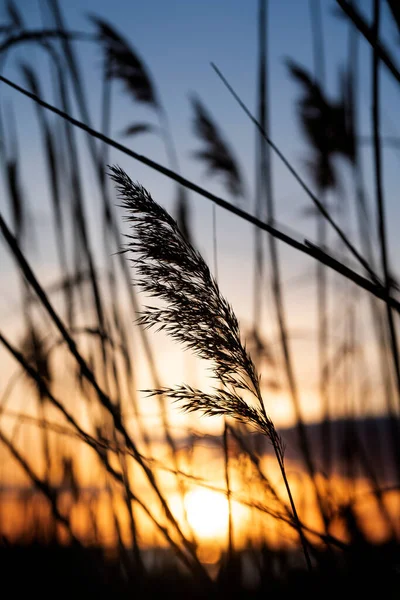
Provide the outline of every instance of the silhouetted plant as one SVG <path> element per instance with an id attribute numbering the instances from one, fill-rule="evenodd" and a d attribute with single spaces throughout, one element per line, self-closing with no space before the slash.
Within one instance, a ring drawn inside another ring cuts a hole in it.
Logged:
<path id="1" fill-rule="evenodd" d="M 99 30 L 99 37 L 102 42 L 105 51 L 107 70 L 107 74 L 110 79 L 118 79 L 124 84 L 128 92 L 133 96 L 135 100 L 149 105 L 155 108 L 159 108 L 159 102 L 156 96 L 154 86 L 146 69 L 143 63 L 131 46 L 121 35 L 117 33 L 113 27 L 104 20 L 97 17 L 90 17 Z"/>
<path id="2" fill-rule="evenodd" d="M 91 17 L 92 21 L 96 24 L 105 53 L 105 65 L 107 77 L 111 80 L 119 80 L 124 84 L 127 91 L 135 101 L 146 104 L 157 111 L 161 127 L 159 128 L 147 123 L 132 123 L 123 130 L 122 134 L 128 136 L 151 132 L 160 133 L 164 140 L 169 162 L 172 168 L 179 172 L 177 153 L 169 127 L 166 112 L 159 98 L 152 80 L 144 63 L 130 44 L 107 22 L 97 17 Z M 177 219 L 184 234 L 190 239 L 189 210 L 186 191 L 180 185 L 177 189 L 176 208 Z"/>
<path id="3" fill-rule="evenodd" d="M 119 166 L 111 166 L 109 175 L 114 180 L 126 214 L 125 219 L 133 225 L 129 241 L 124 251 L 134 253 L 131 259 L 137 274 L 136 283 L 148 296 L 164 301 L 168 306 L 147 306 L 138 320 L 139 324 L 165 332 L 201 358 L 212 362 L 212 373 L 220 385 L 208 393 L 185 384 L 174 388 L 164 388 L 146 391 L 151 395 L 165 395 L 179 402 L 184 411 L 190 412 L 199 411 L 207 415 L 230 417 L 249 424 L 264 434 L 271 442 L 282 474 L 302 543 L 308 567 L 311 568 L 306 541 L 300 525 L 284 468 L 284 445 L 272 421 L 266 411 L 260 389 L 260 381 L 254 365 L 241 340 L 238 321 L 230 305 L 221 294 L 218 285 L 200 254 L 183 235 L 174 219 L 160 206 L 140 184 L 135 184 Z M 256 402 L 255 407 L 243 398 L 243 394 L 250 394 Z"/>
<path id="4" fill-rule="evenodd" d="M 352 93 L 351 80 L 348 74 L 341 74 L 341 97 L 339 101 L 330 101 L 320 86 L 307 72 L 304 68 L 289 60 L 287 64 L 291 75 L 301 85 L 303 93 L 298 102 L 298 113 L 300 124 L 310 145 L 311 151 L 311 159 L 306 164 L 315 182 L 317 189 L 324 190 L 335 188 L 338 184 L 337 174 L 333 160 L 338 155 L 348 158 L 352 163 L 354 160 L 355 148 L 354 129 L 352 117 Z"/>
<path id="5" fill-rule="evenodd" d="M 217 125 L 213 120 L 200 100 L 197 96 L 192 95 L 191 100 L 192 106 L 195 114 L 193 119 L 195 133 L 204 143 L 205 149 L 194 152 L 194 157 L 204 162 L 208 168 L 209 174 L 222 175 L 225 179 L 225 183 L 228 190 L 234 197 L 243 197 L 244 193 L 244 184 L 238 163 L 227 143 L 223 138 Z"/>
<path id="6" fill-rule="evenodd" d="M 76 270 L 56 278 L 56 285 L 48 288 L 52 293 L 88 281 L 92 283 L 97 319 L 88 326 L 77 327 L 70 323 L 63 342 L 75 356 L 83 334 L 90 344 L 86 375 L 79 359 L 77 370 L 79 377 L 91 383 L 84 390 L 84 399 L 92 398 L 89 429 L 95 431 L 95 438 L 85 432 L 50 392 L 51 377 L 46 374 L 46 349 L 36 332 L 27 337 L 23 350 L 25 358 L 6 345 L 47 401 L 60 411 L 76 431 L 76 438 L 88 443 L 98 455 L 103 472 L 120 486 L 130 518 L 132 540 L 136 537 L 132 505 L 141 506 L 164 538 L 188 566 L 196 566 L 195 549 L 190 540 L 180 537 L 179 527 L 170 514 L 166 528 L 163 520 L 158 521 L 136 496 L 137 482 L 130 482 L 124 460 L 133 457 L 142 467 L 163 505 L 163 491 L 152 477 L 157 467 L 179 477 L 192 477 L 176 468 L 171 469 L 150 457 L 141 455 L 129 438 L 125 423 L 122 381 L 135 389 L 134 355 L 130 352 L 122 307 L 116 300 L 119 296 L 119 272 L 112 270 L 111 254 L 119 244 L 119 230 L 107 190 L 104 168 L 108 155 L 95 142 L 95 137 L 129 154 L 128 149 L 109 138 L 111 111 L 109 101 L 111 80 L 122 82 L 131 99 L 154 109 L 160 119 L 160 126 L 139 122 L 128 125 L 120 134 L 130 136 L 153 132 L 164 135 L 171 165 L 170 171 L 145 158 L 144 162 L 178 182 L 177 211 L 178 227 L 156 211 L 140 221 L 140 214 L 136 212 L 133 219 L 147 244 L 159 225 L 159 236 L 149 255 L 140 254 L 138 236 L 127 249 L 137 250 L 140 256 L 135 260 L 143 279 L 149 276 L 155 297 L 160 293 L 168 304 L 167 309 L 151 308 L 143 314 L 140 323 L 161 328 L 212 363 L 218 386 L 207 392 L 188 385 L 164 389 L 154 376 L 154 394 L 166 393 L 186 410 L 231 417 L 252 425 L 271 441 L 284 477 L 282 442 L 264 408 L 261 383 L 240 335 L 237 319 L 222 296 L 205 263 L 191 245 L 188 223 L 188 205 L 182 183 L 218 204 L 283 240 L 319 260 L 318 248 L 297 243 L 273 228 L 263 228 L 266 222 L 273 224 L 274 211 L 257 213 L 258 223 L 249 214 L 181 178 L 160 98 L 144 63 L 127 41 L 102 19 L 94 18 L 105 53 L 101 136 L 91 128 L 91 113 L 84 91 L 84 78 L 79 73 L 79 64 L 71 43 L 76 36 L 65 29 L 57 0 L 44 0 L 43 5 L 51 8 L 57 29 L 40 32 L 25 30 L 22 15 L 11 1 L 6 4 L 10 24 L 0 27 L 0 33 L 7 36 L 6 44 L 34 41 L 47 49 L 59 69 L 54 81 L 57 98 L 54 104 L 61 107 L 64 118 L 71 113 L 70 90 L 82 123 L 70 122 L 65 130 L 45 121 L 44 115 L 49 106 L 41 105 L 38 115 L 43 135 L 45 155 L 59 250 L 63 234 L 75 253 Z M 342 76 L 339 98 L 333 102 L 309 88 L 314 83 L 305 71 L 302 83 L 305 93 L 300 105 L 305 117 L 307 139 L 313 147 L 312 167 L 320 177 L 316 184 L 330 185 L 324 169 L 332 167 L 333 183 L 338 180 L 333 161 L 337 154 L 353 162 L 355 138 L 353 127 L 353 88 L 345 72 Z M 104 252 L 111 295 L 104 293 L 101 272 L 90 265 L 91 245 L 87 244 L 85 205 L 86 201 L 79 188 L 86 171 L 75 158 L 79 149 L 73 138 L 72 125 L 86 125 L 90 135 L 85 134 L 104 205 L 103 212 L 105 227 Z M 219 129 L 199 100 L 194 99 L 196 133 L 205 146 L 195 155 L 207 165 L 210 174 L 223 176 L 228 190 L 236 197 L 243 196 L 243 178 L 237 162 Z M 22 191 L 20 167 L 13 145 L 12 132 L 8 123 L 0 143 L 11 141 L 3 153 L 11 221 L 18 238 L 14 250 L 23 247 L 30 229 Z M 277 314 L 289 376 L 295 389 L 288 343 L 290 335 L 283 310 L 284 293 L 275 241 L 271 239 L 272 289 L 276 292 Z M 35 474 L 11 437 L 1 427 L 0 438 L 37 488 L 42 490 L 50 501 L 55 518 L 63 522 L 57 510 L 57 494 L 44 479 Z M 267 51 L 260 36 L 258 121 L 268 135 Z M 273 204 L 273 173 L 263 137 L 259 134 L 261 186 L 256 196 Z M 295 520 L 284 503 L 279 502 L 281 513 L 255 501 L 246 504 L 294 527 Z M 244 443 L 246 430 L 228 427 L 232 435 L 258 471 L 260 480 L 264 480 L 261 462 Z M 64 456 L 64 483 L 78 498 L 75 466 L 61 452 L 57 456 L 60 466 Z M 118 500 L 110 485 L 110 497 L 121 554 L 121 562 L 130 554 L 124 546 L 116 508 Z M 255 328 L 253 338 L 254 346 L 270 369 L 270 348 Z M 127 287 L 133 315 L 137 306 L 130 284 L 129 270 L 123 257 L 118 256 Z M 25 66 L 24 75 L 33 96 L 43 96 L 33 71 Z M 101 370 L 107 395 L 97 385 L 97 351 L 108 351 Z M 297 529 L 326 542 L 339 542 L 297 521 Z M 42 414 L 35 422 L 39 428 L 63 435 L 62 427 L 47 421 Z M 157 374 L 145 335 L 142 339 L 153 376 Z M 25 305 L 34 310 L 46 306 L 40 294 L 33 308 L 27 295 Z M 35 421 L 28 415 L 18 415 L 13 411 L 18 424 Z M 327 133 L 331 156 L 323 157 L 326 150 L 321 140 Z M 105 435 L 95 427 L 104 420 L 109 425 Z M 385 279 L 389 293 L 394 284 L 388 269 Z M 72 208 L 70 219 L 61 218 L 64 207 Z M 57 193 L 70 190 L 61 204 Z M 136 201 L 143 189 L 134 185 Z M 232 492 L 232 498 L 246 505 L 245 501 Z M 115 169 L 114 177 L 124 178 L 125 174 Z M 229 481 L 226 490 L 216 490 L 230 496 Z M 120 351 L 125 363 L 114 359 Z M 267 31 L 262 18 L 258 29 Z M 125 569 L 133 566 L 129 560 L 122 565 Z M 145 209 L 153 205 L 149 196 Z M 384 507 L 383 496 L 374 485 Z M 378 293 L 383 286 L 376 280 Z M 52 348 L 60 342 L 51 339 Z M 134 416 L 138 424 L 140 415 L 138 411 Z M 67 227 L 72 223 L 73 237 Z M 143 158 L 132 152 L 133 159 Z M 336 270 L 343 266 L 336 260 Z M 152 296 L 152 287 L 145 289 Z M 328 370 L 326 361 L 322 374 Z"/>

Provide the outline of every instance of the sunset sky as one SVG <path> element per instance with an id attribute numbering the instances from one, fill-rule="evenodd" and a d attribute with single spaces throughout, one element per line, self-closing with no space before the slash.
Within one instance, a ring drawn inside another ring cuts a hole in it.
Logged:
<path id="1" fill-rule="evenodd" d="M 200 2 L 153 0 L 142 2 L 119 0 L 70 0 L 61 4 L 70 30 L 90 32 L 94 30 L 87 16 L 96 15 L 108 21 L 130 41 L 147 66 L 168 115 L 173 136 L 178 149 L 181 173 L 186 177 L 232 201 L 219 183 L 204 176 L 204 169 L 190 154 L 200 146 L 193 133 L 189 92 L 198 94 L 232 146 L 241 166 L 250 190 L 250 203 L 243 204 L 244 210 L 253 211 L 255 129 L 223 86 L 210 66 L 210 60 L 218 66 L 251 110 L 255 111 L 256 93 L 257 3 L 253 0 L 204 0 Z M 284 58 L 291 58 L 312 71 L 313 67 L 309 2 L 305 0 L 271 0 L 269 12 L 269 45 L 271 121 L 271 137 L 292 163 L 304 176 L 303 161 L 307 156 L 307 149 L 296 120 L 295 103 L 299 90 L 288 76 Z M 29 255 L 43 283 L 53 282 L 57 266 L 43 162 L 40 157 L 42 147 L 32 102 L 1 84 L 3 107 L 11 106 L 15 116 L 23 165 L 24 189 L 27 194 L 33 219 Z M 316 327 L 315 308 L 314 262 L 281 245 L 287 311 L 297 372 L 303 391 L 306 418 L 317 419 L 315 344 L 312 334 Z M 218 278 L 222 291 L 233 305 L 245 330 L 251 323 L 253 272 L 253 232 L 251 226 L 218 208 Z M 151 109 L 131 101 L 118 82 L 113 85 L 112 110 L 112 137 L 159 163 L 167 164 L 163 142 L 152 133 L 126 140 L 118 135 L 128 124 L 141 121 L 157 123 L 157 117 Z M 277 221 L 294 230 L 300 238 L 315 239 L 315 223 L 301 212 L 311 203 L 285 168 L 274 158 L 273 184 L 277 208 Z M 339 67 L 344 64 L 348 50 L 348 24 L 333 1 L 323 0 L 322 5 L 328 93 L 337 98 Z M 96 44 L 84 41 L 75 43 L 91 104 L 92 126 L 100 129 L 101 49 Z M 134 180 L 140 181 L 163 206 L 172 211 L 175 188 L 169 180 L 127 157 L 111 149 L 108 162 L 120 164 Z M 398 153 L 388 148 L 385 152 L 385 176 L 389 231 L 395 275 L 400 243 L 398 233 L 400 206 L 397 200 Z M 40 70 L 46 99 L 52 102 L 47 56 L 35 46 L 26 45 L 9 53 L 3 72 L 10 79 L 23 84 L 19 68 L 20 62 L 27 62 Z M 209 263 L 213 266 L 211 202 L 190 192 L 191 217 L 196 243 Z M 2 287 L 0 295 L 0 323 L 10 332 L 17 330 L 19 317 L 14 307 L 18 288 L 14 268 L 2 249 Z M 181 382 L 187 364 L 182 352 L 161 336 L 156 339 L 161 373 L 170 384 Z M 360 85 L 362 133 L 370 136 L 370 47 L 360 40 Z M 393 83 L 382 68 L 382 110 L 383 132 L 398 135 L 394 118 L 399 99 Z M 42 28 L 40 1 L 19 0 L 17 4 L 29 28 Z M 283 391 L 271 406 L 271 413 L 281 424 L 289 424 L 293 418 Z M 92 216 L 99 200 L 89 167 L 85 186 L 88 216 Z M 383 15 L 383 37 L 398 55 L 399 45 L 394 30 Z M 277 336 L 269 323 L 274 317 L 270 298 L 264 316 L 266 336 Z M 370 150 L 365 149 L 366 175 L 371 195 L 372 172 L 370 165 Z M 345 193 L 349 199 L 354 193 L 345 167 L 342 171 Z M 91 218 L 91 228 L 95 247 L 99 223 Z M 350 219 L 346 229 L 357 239 L 354 219 Z M 364 14 L 370 14 L 371 1 L 362 1 Z M 338 246 L 333 233 L 330 238 L 332 248 Z M 80 159 L 83 164 L 88 160 L 84 150 Z M 364 301 L 362 314 L 368 319 Z M 122 230 L 126 228 L 118 211 Z"/>
<path id="2" fill-rule="evenodd" d="M 216 564 L 231 534 L 236 550 L 266 541 L 277 547 L 297 545 L 300 525 L 293 504 L 297 504 L 301 521 L 314 529 L 346 538 L 345 508 L 356 506 L 371 540 L 385 539 L 399 507 L 398 489 L 393 490 L 397 444 L 395 419 L 373 419 L 357 428 L 365 416 L 399 415 L 393 373 L 384 361 L 393 359 L 383 342 L 387 314 L 373 313 L 369 295 L 327 267 L 327 343 L 319 354 L 320 318 L 315 260 L 278 241 L 284 309 L 293 368 L 292 392 L 273 293 L 274 285 L 267 233 L 262 232 L 265 268 L 258 329 L 268 351 L 259 367 L 261 387 L 236 339 L 226 335 L 215 351 L 214 336 L 206 337 L 206 352 L 233 356 L 231 371 L 241 381 L 212 379 L 210 365 L 179 346 L 165 331 L 143 331 L 135 321 L 138 307 L 159 302 L 139 293 L 130 297 L 129 272 L 124 280 L 114 231 L 104 226 L 104 206 L 96 152 L 90 155 L 86 132 L 76 131 L 77 167 L 69 159 L 60 117 L 46 112 L 57 145 L 63 226 L 55 227 L 55 212 L 40 120 L 35 103 L 0 81 L 0 211 L 12 230 L 12 197 L 7 186 L 14 152 L 18 157 L 22 195 L 27 208 L 27 225 L 20 241 L 25 256 L 76 344 L 70 343 L 40 302 L 29 304 L 21 273 L 4 243 L 0 243 L 0 331 L 40 373 L 42 380 L 34 382 L 0 343 L 0 535 L 17 536 L 30 531 L 38 514 L 47 527 L 52 518 L 49 506 L 33 489 L 56 491 L 55 498 L 84 542 L 116 547 L 119 518 L 126 544 L 136 544 L 133 521 L 138 518 L 139 544 L 151 549 L 166 543 L 168 528 L 181 541 L 164 500 L 189 539 L 198 537 L 200 561 Z M 253 114 L 257 111 L 258 0 L 58 0 L 69 32 L 97 34 L 93 16 L 109 23 L 131 46 L 146 67 L 167 120 L 180 165 L 171 165 L 161 129 L 165 124 L 154 106 L 140 102 L 118 81 L 112 80 L 110 137 L 254 215 L 255 211 L 256 151 L 257 131 L 210 66 L 214 62 Z M 312 19 L 313 0 L 269 0 L 268 6 L 269 136 L 312 190 L 311 151 L 296 113 L 302 89 L 289 74 L 288 59 L 315 76 Z M 194 245 L 205 259 L 238 318 L 243 341 L 250 354 L 254 348 L 254 226 L 202 196 L 188 190 L 189 221 Z M 380 66 L 383 170 L 390 271 L 400 282 L 400 204 L 398 200 L 400 144 L 399 91 L 389 73 Z M 272 154 L 272 186 L 276 209 L 276 227 L 301 242 L 318 240 L 317 223 L 310 198 L 280 160 Z M 193 153 L 204 148 L 194 128 L 193 93 L 201 100 L 238 162 L 247 192 L 241 200 L 230 196 L 222 180 L 209 174 Z M 378 240 L 371 116 L 371 47 L 359 36 L 357 102 L 364 184 L 374 229 L 377 268 L 382 275 Z M 328 99 L 339 104 L 341 78 L 349 61 L 351 26 L 335 0 L 321 0 L 325 89 Z M 27 89 L 22 65 L 30 65 L 39 77 L 42 97 L 52 105 L 59 101 L 48 52 L 31 41 L 0 54 L 0 74 Z M 98 39 L 74 41 L 92 128 L 101 132 L 104 94 L 103 48 Z M 340 186 L 325 197 L 330 213 L 358 249 L 362 248 L 356 202 L 355 171 L 343 158 L 335 160 Z M 172 215 L 176 216 L 177 183 L 113 148 L 107 148 L 102 167 L 118 164 Z M 53 0 L 14 0 L 28 31 L 55 28 L 48 9 Z M 387 2 L 382 2 L 381 38 L 400 66 L 400 38 L 389 16 Z M 83 285 L 74 287 L 74 318 L 69 319 L 68 293 L 50 291 L 66 272 L 75 274 L 86 269 Z M 327 250 L 357 272 L 366 275 L 328 223 Z M 72 174 L 82 176 L 82 204 L 97 277 L 88 276 L 89 256 L 79 224 L 79 200 Z M 115 210 L 117 232 L 130 232 L 111 179 L 108 188 Z M 163 389 L 186 384 L 188 414 Z M 210 318 L 199 334 L 219 331 L 222 320 L 235 332 L 235 324 L 215 309 L 218 319 Z M 65 79 L 74 118 L 82 117 L 66 63 Z M 122 135 L 127 126 L 145 123 L 154 128 L 133 138 Z M 210 413 L 210 399 L 192 388 L 214 395 L 216 417 L 200 416 L 197 401 Z M 371 21 L 373 0 L 358 0 L 364 15 Z M 7 2 L 0 0 L 0 26 L 8 22 Z M 60 257 L 60 235 L 66 239 L 67 270 Z M 191 294 L 190 315 L 203 314 Z M 161 255 L 165 267 L 172 273 L 170 255 Z M 36 325 L 40 343 L 30 349 Z M 398 139 L 397 149 L 387 145 L 387 136 Z M 377 491 L 380 484 L 389 486 L 382 494 Z M 170 238 L 155 247 L 165 248 Z"/>

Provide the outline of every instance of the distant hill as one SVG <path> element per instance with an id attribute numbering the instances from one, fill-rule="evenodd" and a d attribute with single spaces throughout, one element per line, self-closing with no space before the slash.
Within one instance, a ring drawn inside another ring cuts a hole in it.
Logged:
<path id="1" fill-rule="evenodd" d="M 354 473 L 358 475 L 366 475 L 366 469 L 373 469 L 375 475 L 380 483 L 394 483 L 396 479 L 394 458 L 395 455 L 393 435 L 400 449 L 400 420 L 392 422 L 388 416 L 360 418 L 356 420 L 340 419 L 330 422 L 329 429 L 332 442 L 333 466 L 335 472 L 342 474 L 349 474 L 349 465 L 355 469 Z M 305 426 L 306 436 L 309 443 L 316 468 L 323 471 L 324 443 L 322 423 L 312 423 Z M 286 459 L 298 460 L 301 455 L 297 427 L 291 427 L 278 430 L 286 445 Z M 267 440 L 263 440 L 261 434 L 254 434 L 257 438 L 257 443 L 261 443 L 264 452 L 274 453 Z"/>
<path id="2" fill-rule="evenodd" d="M 393 458 L 395 454 L 393 439 L 395 434 L 399 450 L 400 448 L 400 420 L 391 423 L 389 416 L 360 418 L 356 420 L 340 419 L 332 421 L 329 425 L 329 429 L 332 441 L 333 469 L 337 474 L 353 476 L 365 476 L 368 469 L 372 471 L 380 484 L 393 484 L 398 481 Z M 306 434 L 316 469 L 324 472 L 324 450 L 321 423 L 313 423 L 305 425 Z M 280 428 L 279 432 L 285 442 L 286 448 L 285 456 L 287 460 L 294 460 L 302 464 L 300 445 L 298 439 L 298 431 L 296 427 Z M 272 446 L 263 434 L 249 431 L 245 435 L 247 443 L 260 454 L 273 454 Z M 220 436 L 208 435 L 201 439 L 203 445 L 220 447 Z M 186 438 L 179 443 L 185 445 L 189 442 Z"/>

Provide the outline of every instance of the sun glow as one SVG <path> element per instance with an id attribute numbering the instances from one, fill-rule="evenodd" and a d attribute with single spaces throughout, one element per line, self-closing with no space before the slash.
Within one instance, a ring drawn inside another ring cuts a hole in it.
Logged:
<path id="1" fill-rule="evenodd" d="M 227 533 L 229 511 L 227 499 L 219 493 L 207 490 L 195 490 L 187 494 L 185 498 L 185 506 L 188 520 L 196 535 L 204 539 L 213 539 L 221 537 Z"/>

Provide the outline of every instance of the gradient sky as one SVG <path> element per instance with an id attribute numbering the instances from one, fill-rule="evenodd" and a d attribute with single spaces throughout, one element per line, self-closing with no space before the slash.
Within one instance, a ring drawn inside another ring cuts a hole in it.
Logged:
<path id="1" fill-rule="evenodd" d="M 188 93 L 196 92 L 220 126 L 239 159 L 251 191 L 253 187 L 254 128 L 223 86 L 210 66 L 210 61 L 215 62 L 251 110 L 254 110 L 256 93 L 257 0 L 149 0 L 145 2 L 120 0 L 69 0 L 60 2 L 70 29 L 77 31 L 94 30 L 86 16 L 94 14 L 107 20 L 130 41 L 149 69 L 167 113 L 179 154 L 181 172 L 188 178 L 229 199 L 223 187 L 204 176 L 204 168 L 194 161 L 190 154 L 200 146 L 193 133 Z M 312 70 L 312 43 L 308 0 L 270 0 L 269 59 L 270 63 L 271 137 L 297 168 L 301 169 L 308 151 L 296 121 L 295 102 L 298 92 L 295 83 L 288 78 L 284 58 L 289 57 Z M 44 165 L 40 160 L 41 144 L 32 103 L 1 84 L 2 108 L 11 104 L 16 117 L 23 163 L 24 185 L 28 194 L 34 222 L 32 259 L 43 281 L 53 281 L 57 262 L 54 255 L 48 197 L 44 185 Z M 218 256 L 220 285 L 244 323 L 250 323 L 252 286 L 252 227 L 218 208 Z M 298 257 L 294 251 L 281 246 L 290 328 L 297 333 L 300 340 L 292 345 L 298 350 L 299 378 L 313 395 L 314 351 L 303 335 L 315 328 L 315 295 L 312 280 L 314 265 L 311 259 Z M 163 164 L 167 163 L 163 143 L 153 135 L 145 135 L 125 141 L 117 134 L 128 124 L 142 121 L 157 122 L 153 111 L 130 100 L 118 82 L 114 85 L 112 135 L 137 151 Z M 275 158 L 273 181 L 279 222 L 295 230 L 300 236 L 314 237 L 315 223 L 301 214 L 310 202 L 288 172 Z M 328 93 L 337 97 L 338 70 L 345 60 L 348 46 L 348 23 L 339 17 L 335 1 L 321 0 L 322 7 Z M 93 125 L 100 128 L 101 49 L 92 42 L 78 42 L 77 47 L 88 94 L 91 99 Z M 118 162 L 130 175 L 150 190 L 154 198 L 169 209 L 173 208 L 174 187 L 171 182 L 142 165 L 112 150 L 109 162 Z M 398 230 L 400 204 L 397 200 L 398 157 L 393 150 L 384 150 L 389 230 L 394 260 L 400 253 Z M 23 61 L 39 67 L 46 99 L 53 101 L 49 87 L 48 62 L 44 53 L 30 44 L 9 54 L 4 74 L 17 82 L 22 82 L 18 66 Z M 196 242 L 210 264 L 212 260 L 211 205 L 208 200 L 191 193 L 190 202 Z M 360 41 L 360 86 L 362 131 L 367 136 L 370 132 L 370 50 L 367 43 Z M 395 136 L 398 117 L 399 90 L 382 69 L 383 131 Z M 0 322 L 10 325 L 10 315 L 14 314 L 15 287 L 7 284 L 13 280 L 11 265 L 1 249 L 2 279 L 6 284 L 0 294 Z M 18 0 L 17 4 L 29 28 L 41 27 L 40 1 Z M 384 13 L 382 29 L 383 37 L 399 57 L 399 45 L 395 43 L 395 32 Z M 98 194 L 92 189 L 93 173 L 88 171 L 87 194 L 89 215 L 95 215 Z M 372 172 L 369 167 L 370 151 L 365 149 L 367 184 L 372 184 Z M 370 14 L 371 0 L 361 2 L 364 14 Z M 0 2 L 0 17 L 5 20 L 5 2 Z M 346 224 L 351 235 L 355 232 L 354 220 Z M 351 197 L 353 188 L 345 185 L 346 193 Z M 265 318 L 273 317 L 271 303 Z M 92 230 L 96 238 L 96 221 L 92 221 Z M 82 152 L 83 165 L 87 159 Z M 252 212 L 252 205 L 244 207 Z"/>

